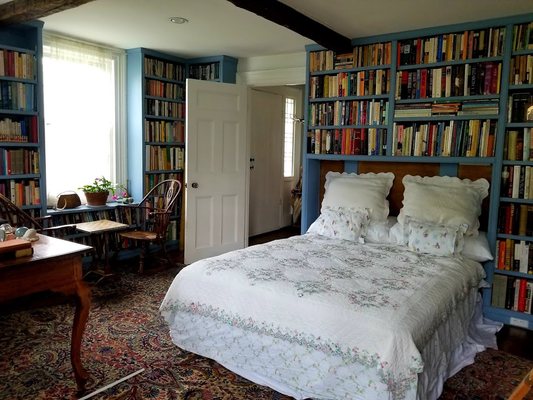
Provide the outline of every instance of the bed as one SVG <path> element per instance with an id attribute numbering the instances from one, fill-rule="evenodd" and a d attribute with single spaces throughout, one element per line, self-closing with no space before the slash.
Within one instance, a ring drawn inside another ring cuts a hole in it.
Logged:
<path id="1" fill-rule="evenodd" d="M 196 262 L 184 268 L 175 278 L 159 309 L 169 325 L 173 342 L 183 349 L 214 359 L 239 375 L 298 399 L 436 399 L 440 395 L 444 381 L 472 361 L 476 353 L 488 347 L 496 347 L 495 334 L 500 325 L 482 319 L 479 289 L 486 283 L 477 248 L 479 221 L 482 200 L 487 193 L 488 183 L 471 191 L 479 193 L 463 205 L 467 210 L 440 211 L 437 216 L 419 210 L 415 212 L 418 219 L 412 221 L 410 198 L 420 199 L 419 189 L 434 186 L 433 178 L 414 177 L 401 179 L 406 189 L 403 210 L 391 223 L 388 198 L 394 176 L 379 174 L 331 174 L 326 179 L 321 215 L 306 234 L 246 248 Z M 444 191 L 453 193 L 455 184 L 461 192 L 469 191 L 474 181 L 448 178 L 449 188 Z M 452 221 L 452 225 L 439 223 L 441 219 Z"/>

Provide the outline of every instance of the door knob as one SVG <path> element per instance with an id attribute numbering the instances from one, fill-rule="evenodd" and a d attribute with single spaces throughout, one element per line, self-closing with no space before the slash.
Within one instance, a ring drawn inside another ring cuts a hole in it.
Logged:
<path id="1" fill-rule="evenodd" d="M 198 188 L 199 186 L 197 182 L 193 182 L 191 186 L 193 187 L 191 188 Z"/>

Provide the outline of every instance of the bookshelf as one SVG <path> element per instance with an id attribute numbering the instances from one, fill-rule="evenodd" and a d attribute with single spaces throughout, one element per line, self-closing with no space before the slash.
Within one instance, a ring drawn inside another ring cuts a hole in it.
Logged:
<path id="1" fill-rule="evenodd" d="M 0 191 L 27 212 L 34 216 L 40 216 L 44 214 L 45 195 L 44 182 L 43 92 L 42 85 L 42 22 L 30 23 L 0 27 Z"/>
<path id="2" fill-rule="evenodd" d="M 128 94 L 127 98 L 128 120 L 128 190 L 135 200 L 139 201 L 151 188 L 164 179 L 178 179 L 183 183 L 185 160 L 185 113 L 186 101 L 185 86 L 187 78 L 202 79 L 235 84 L 237 59 L 225 55 L 187 59 L 145 48 L 127 49 L 127 84 Z M 169 228 L 169 240 L 183 249 L 183 226 L 182 193 L 176 211 Z"/>
<path id="3" fill-rule="evenodd" d="M 237 59 L 226 55 L 221 55 L 217 56 L 205 57 L 190 59 L 187 60 L 187 76 L 188 78 L 213 81 L 229 83 L 236 83 L 236 79 Z"/>
<path id="4" fill-rule="evenodd" d="M 533 97 L 533 32 L 533 14 L 510 17 L 361 38 L 352 40 L 353 51 L 345 54 L 336 54 L 317 45 L 306 46 L 307 62 L 305 139 L 302 144 L 303 166 L 302 234 L 319 215 L 320 197 L 323 190 L 320 183 L 326 168 L 332 165 L 347 172 L 358 172 L 361 165 L 371 163 L 401 163 L 436 165 L 429 174 L 458 175 L 464 167 L 488 170 L 491 180 L 487 235 L 490 244 L 496 256 L 502 243 L 510 243 L 524 254 L 533 240 L 532 225 L 533 198 L 525 188 L 529 184 L 533 162 L 528 151 L 533 128 L 533 120 L 528 121 L 524 110 Z M 484 312 L 487 317 L 509 324 L 533 329 L 533 316 L 521 306 L 519 312 L 514 304 L 492 303 L 502 281 L 514 281 L 533 292 L 533 259 L 519 270 L 501 269 L 497 259 L 484 265 L 491 288 L 483 290 Z M 510 174 L 519 181 L 514 193 L 508 191 L 508 181 L 502 181 L 502 172 Z M 503 230 L 504 222 L 509 221 L 511 213 L 516 221 L 511 230 Z"/>

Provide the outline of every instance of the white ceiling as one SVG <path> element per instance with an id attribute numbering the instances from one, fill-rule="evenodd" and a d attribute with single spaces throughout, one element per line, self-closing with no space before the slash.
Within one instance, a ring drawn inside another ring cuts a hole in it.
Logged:
<path id="1" fill-rule="evenodd" d="M 144 47 L 187 57 L 225 54 L 240 58 L 267 55 L 302 52 L 305 45 L 314 42 L 285 28 L 235 6 L 227 0 L 96 0 L 84 5 L 43 18 L 45 30 L 121 48 Z M 350 38 L 369 36 L 379 34 L 528 13 L 533 13 L 533 0 L 331 0 L 281 0 L 286 4 L 317 21 Z M 169 23 L 169 17 L 180 16 L 189 19 L 189 23 L 181 25 Z"/>

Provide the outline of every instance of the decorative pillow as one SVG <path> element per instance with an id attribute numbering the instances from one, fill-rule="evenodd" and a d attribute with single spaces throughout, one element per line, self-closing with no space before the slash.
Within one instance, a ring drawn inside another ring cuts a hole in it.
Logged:
<path id="1" fill-rule="evenodd" d="M 486 236 L 486 232 L 479 231 L 479 235 L 477 237 L 471 236 L 466 236 L 464 239 L 464 247 L 462 253 L 463 256 L 479 262 L 483 262 L 488 261 L 494 259 Z"/>
<path id="2" fill-rule="evenodd" d="M 463 236 L 467 228 L 465 224 L 457 226 L 441 225 L 437 225 L 412 219 L 408 219 L 404 230 L 406 237 L 405 241 L 410 250 L 422 253 L 426 253 L 438 256 L 455 256 L 460 255 L 464 245 Z"/>
<path id="3" fill-rule="evenodd" d="M 308 233 L 322 235 L 328 237 L 353 241 L 357 241 L 365 235 L 369 220 L 369 213 L 367 209 L 359 210 L 343 208 L 327 208 L 323 209 L 321 214 L 316 221 L 312 223 L 307 232 Z"/>
<path id="4" fill-rule="evenodd" d="M 442 176 L 425 177 L 406 175 L 402 181 L 405 188 L 404 193 L 403 206 L 399 213 L 398 220 L 401 224 L 405 224 L 405 218 L 409 217 L 435 224 L 457 226 L 464 224 L 468 226 L 466 235 L 477 235 L 479 226 L 478 218 L 481 213 L 481 202 L 488 194 L 489 182 L 482 178 L 475 181 L 454 177 Z"/>
<path id="5" fill-rule="evenodd" d="M 394 179 L 394 173 L 370 173 L 362 174 L 331 172 L 326 173 L 325 192 L 322 204 L 322 210 L 327 207 L 334 208 L 343 207 L 357 209 L 368 209 L 371 221 L 386 221 L 389 211 L 389 203 L 386 199 L 388 195 Z"/>

